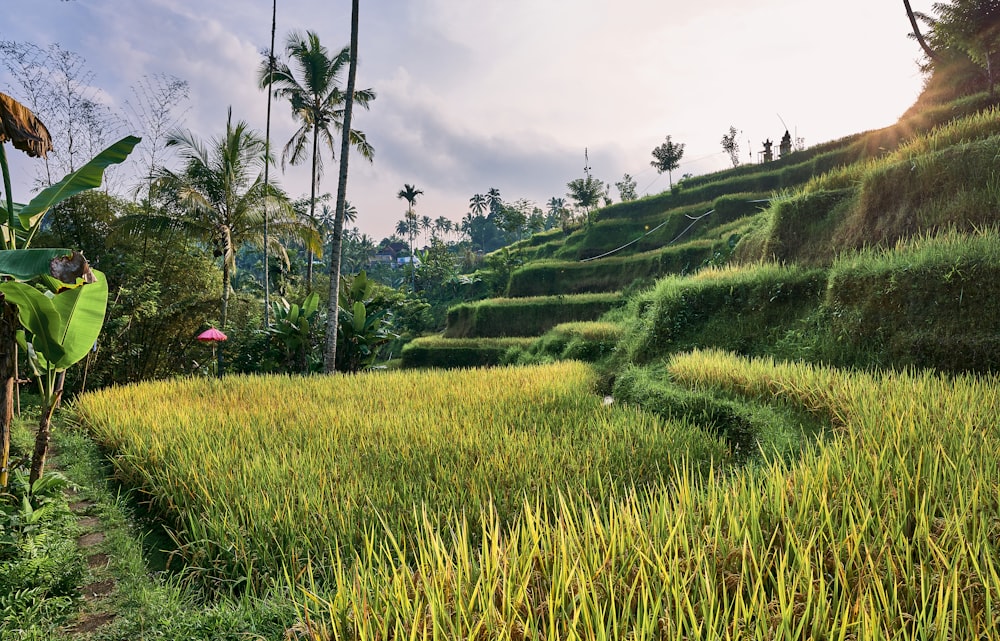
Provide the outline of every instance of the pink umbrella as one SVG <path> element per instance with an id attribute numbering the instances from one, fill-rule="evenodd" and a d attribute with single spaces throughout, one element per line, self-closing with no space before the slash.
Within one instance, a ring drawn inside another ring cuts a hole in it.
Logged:
<path id="1" fill-rule="evenodd" d="M 199 341 L 212 344 L 212 349 L 213 367 L 218 367 L 217 358 L 216 343 L 227 340 L 227 336 L 222 332 L 214 328 L 210 328 L 200 334 L 196 337 Z"/>
<path id="2" fill-rule="evenodd" d="M 227 336 L 220 331 L 214 328 L 210 328 L 197 336 L 197 340 L 205 342 L 210 342 L 223 341 L 227 340 Z"/>

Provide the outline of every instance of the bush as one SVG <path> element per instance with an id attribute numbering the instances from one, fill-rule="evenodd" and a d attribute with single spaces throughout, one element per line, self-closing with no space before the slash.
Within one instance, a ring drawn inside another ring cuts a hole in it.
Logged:
<path id="1" fill-rule="evenodd" d="M 449 309 L 447 325 L 444 336 L 450 338 L 499 337 L 526 337 L 539 336 L 556 325 L 562 322 L 595 320 L 609 310 L 624 303 L 619 294 L 586 294 L 573 296 L 557 296 L 503 299 L 494 299 L 458 305 Z"/>
<path id="2" fill-rule="evenodd" d="M 525 349 L 534 341 L 530 338 L 470 338 L 454 339 L 435 337 L 422 337 L 414 340 L 402 348 L 402 366 L 408 368 L 461 368 L 495 366 L 503 364 L 512 348 Z"/>

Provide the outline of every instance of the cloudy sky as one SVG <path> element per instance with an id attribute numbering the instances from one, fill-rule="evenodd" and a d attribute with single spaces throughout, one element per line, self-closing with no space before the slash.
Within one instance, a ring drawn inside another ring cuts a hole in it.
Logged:
<path id="1" fill-rule="evenodd" d="M 593 175 L 612 185 L 627 172 L 636 178 L 640 195 L 666 190 L 668 180 L 649 166 L 651 150 L 668 136 L 687 147 L 675 176 L 704 173 L 730 165 L 719 141 L 731 124 L 739 129 L 743 160 L 755 159 L 764 139 L 779 140 L 786 126 L 808 145 L 891 124 L 913 103 L 924 81 L 918 69 L 919 46 L 907 36 L 909 25 L 901 0 L 701 0 L 361 0 L 358 85 L 377 91 L 370 110 L 356 112 L 355 123 L 376 147 L 374 164 L 352 155 L 348 197 L 358 208 L 360 229 L 378 239 L 389 234 L 406 209 L 395 193 L 407 182 L 425 191 L 417 202 L 418 214 L 461 219 L 472 195 L 496 186 L 506 201 L 527 198 L 542 206 L 552 196 L 565 197 L 566 183 L 583 175 L 585 147 Z M 0 40 L 58 45 L 85 58 L 101 100 L 118 111 L 142 77 L 169 73 L 191 84 L 184 126 L 205 139 L 223 132 L 227 110 L 264 132 L 267 99 L 254 82 L 261 51 L 270 46 L 271 0 L 4 0 L 5 5 L 19 5 L 0 23 Z M 350 0 L 278 0 L 277 50 L 291 29 L 313 29 L 332 51 L 349 43 Z M 271 139 L 280 147 L 296 128 L 286 103 L 275 102 Z M 294 196 L 308 194 L 308 167 L 299 165 L 279 174 L 280 184 Z M 15 166 L 16 195 L 22 196 L 31 176 L 28 167 Z M 330 160 L 321 191 L 336 191 L 336 170 Z M 0 90 L 18 95 L 18 89 L 0 70 Z M 913 9 L 929 11 L 931 1 L 913 0 Z"/>

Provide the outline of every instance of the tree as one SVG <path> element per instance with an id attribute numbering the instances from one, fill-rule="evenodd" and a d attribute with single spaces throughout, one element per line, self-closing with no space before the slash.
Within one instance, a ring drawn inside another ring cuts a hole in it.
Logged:
<path id="1" fill-rule="evenodd" d="M 58 182 L 45 189 L 25 205 L 15 209 L 4 143 L 8 142 L 33 157 L 43 157 L 52 150 L 52 141 L 46 128 L 35 114 L 5 94 L 0 94 L 0 171 L 3 177 L 4 199 L 0 211 L 0 235 L 3 245 L 0 258 L 0 431 L 0 488 L 7 484 L 10 427 L 17 343 L 26 348 L 30 362 L 43 383 L 43 411 L 36 437 L 30 476 L 32 485 L 41 475 L 48 446 L 51 416 L 61 397 L 65 370 L 86 355 L 101 329 L 107 300 L 107 287 L 102 275 L 93 273 L 81 253 L 64 249 L 34 250 L 26 249 L 51 207 L 76 194 L 100 186 L 106 169 L 125 160 L 140 139 L 132 137 L 122 139 Z M 25 282 L 39 278 L 51 297 Z M 18 322 L 28 333 L 17 332 Z"/>
<path id="2" fill-rule="evenodd" d="M 476 194 L 470 198 L 470 211 L 476 215 L 483 215 L 489 205 L 486 197 L 481 194 Z"/>
<path id="3" fill-rule="evenodd" d="M 406 216 L 407 225 L 406 229 L 409 234 L 410 256 L 410 267 L 413 274 L 413 282 L 415 288 L 415 272 L 414 253 L 415 235 L 419 230 L 420 224 L 413 209 L 417 198 L 423 191 L 410 184 L 404 184 L 404 188 L 397 193 L 397 198 L 407 201 L 408 205 Z"/>
<path id="4" fill-rule="evenodd" d="M 623 202 L 627 202 L 635 200 L 637 196 L 636 192 L 637 184 L 634 178 L 627 173 L 625 173 L 621 181 L 614 183 L 619 193 L 620 199 Z"/>
<path id="5" fill-rule="evenodd" d="M 930 47 L 921 33 L 917 20 L 917 16 L 912 9 L 909 0 L 903 0 L 904 6 L 910 23 L 913 30 L 911 34 L 917 41 L 927 56 L 932 61 L 936 61 L 938 57 L 935 51 Z"/>
<path id="6" fill-rule="evenodd" d="M 572 181 L 567 184 L 568 191 L 567 196 L 575 201 L 577 207 L 585 212 L 588 225 L 590 221 L 590 215 L 594 207 L 598 205 L 607 194 L 607 189 L 603 181 L 594 178 L 588 175 L 584 178 L 579 178 Z"/>
<path id="7" fill-rule="evenodd" d="M 189 86 L 187 82 L 174 76 L 163 74 L 148 75 L 130 88 L 133 98 L 125 100 L 124 105 L 127 112 L 126 118 L 131 130 L 141 134 L 146 144 L 140 146 L 134 158 L 138 168 L 138 174 L 145 179 L 147 190 L 147 206 L 152 197 L 151 188 L 155 167 L 165 165 L 163 156 L 166 152 L 166 140 L 170 132 L 178 129 L 182 120 L 188 109 L 180 107 L 189 99 Z"/>
<path id="8" fill-rule="evenodd" d="M 283 149 L 282 161 L 294 165 L 304 161 L 307 148 L 311 150 L 311 179 L 310 216 L 315 215 L 315 197 L 323 169 L 322 155 L 319 150 L 321 139 L 334 158 L 335 132 L 346 133 L 341 146 L 341 156 L 347 155 L 352 144 L 368 161 L 372 160 L 374 152 L 364 133 L 352 129 L 349 117 L 355 103 L 367 108 L 376 95 L 372 89 L 357 91 L 350 81 L 351 73 L 357 73 L 351 47 L 345 47 L 336 55 L 331 57 L 326 47 L 322 45 L 316 33 L 307 30 L 306 34 L 292 32 L 287 36 L 285 52 L 289 62 L 268 60 L 261 65 L 259 76 L 261 89 L 270 86 L 275 96 L 288 99 L 294 116 L 302 124 Z M 339 256 L 343 230 L 343 201 L 347 195 L 338 191 L 336 212 L 331 251 L 331 269 L 339 269 Z M 327 341 L 324 370 L 332 371 L 336 348 L 336 339 Z M 339 185 L 346 188 L 347 158 L 341 158 Z M 346 64 L 349 72 L 347 92 L 340 90 L 340 78 Z M 337 312 L 336 296 L 327 308 L 333 313 L 327 317 L 336 322 Z M 331 289 L 339 289 L 339 278 L 332 272 Z"/>
<path id="9" fill-rule="evenodd" d="M 676 144 L 672 142 L 670 134 L 668 135 L 665 142 L 651 151 L 654 159 L 650 164 L 661 174 L 667 171 L 670 184 L 672 189 L 672 170 L 677 169 L 684 152 L 685 144 Z"/>
<path id="10" fill-rule="evenodd" d="M 1000 53 L 1000 3 L 996 0 L 953 0 L 949 3 L 937 2 L 932 5 L 933 9 L 938 15 L 936 19 L 926 16 L 922 16 L 933 28 L 931 39 L 937 48 L 947 48 L 960 51 L 985 71 L 991 97 L 995 90 L 994 66 Z"/>
<path id="11" fill-rule="evenodd" d="M 71 173 L 81 166 L 82 159 L 93 157 L 106 147 L 121 127 L 121 120 L 113 115 L 101 100 L 94 72 L 88 67 L 84 58 L 55 44 L 44 49 L 31 43 L 0 40 L 0 58 L 16 82 L 21 85 L 26 97 L 26 106 L 52 129 L 53 154 L 44 156 L 45 166 L 44 184 L 52 184 L 54 175 Z M 110 174 L 104 178 L 106 184 Z"/>
<path id="12" fill-rule="evenodd" d="M 330 277 L 330 294 L 328 304 L 327 327 L 327 341 L 324 356 L 324 372 L 331 373 L 336 370 L 337 356 L 337 337 L 339 326 L 340 276 L 341 262 L 341 246 L 343 234 L 343 226 L 347 208 L 346 193 L 348 174 L 348 158 L 353 132 L 351 128 L 354 101 L 358 96 L 355 90 L 357 70 L 359 18 L 359 0 L 353 0 L 352 5 L 351 37 L 349 55 L 349 67 L 348 80 L 344 105 L 341 144 L 341 154 L 337 196 L 335 225 L 332 239 Z"/>
<path id="13" fill-rule="evenodd" d="M 734 126 L 730 126 L 728 133 L 724 134 L 721 140 L 721 145 L 723 149 L 729 156 L 734 168 L 740 165 L 739 157 L 740 149 L 737 139 L 739 132 Z"/>
<path id="14" fill-rule="evenodd" d="M 276 225 L 288 230 L 299 228 L 292 222 L 292 212 L 286 197 L 272 187 L 266 187 L 262 176 L 265 160 L 265 141 L 243 121 L 233 123 L 230 108 L 224 135 L 211 139 L 207 144 L 189 131 L 174 132 L 169 138 L 166 145 L 177 148 L 184 165 L 178 173 L 161 167 L 156 174 L 155 187 L 171 204 L 179 209 L 179 216 L 155 214 L 136 219 L 130 228 L 145 231 L 179 228 L 192 237 L 212 244 L 214 255 L 222 260 L 222 289 L 219 313 L 219 328 L 225 332 L 232 276 L 235 269 L 235 254 L 244 243 L 263 245 L 264 206 L 284 215 Z M 223 349 L 217 353 L 219 376 L 224 372 Z M 272 237 L 273 249 L 284 252 Z"/>
<path id="15" fill-rule="evenodd" d="M 495 217 L 501 215 L 504 204 L 499 191 L 497 188 L 490 188 L 487 193 L 485 198 L 491 216 Z"/>

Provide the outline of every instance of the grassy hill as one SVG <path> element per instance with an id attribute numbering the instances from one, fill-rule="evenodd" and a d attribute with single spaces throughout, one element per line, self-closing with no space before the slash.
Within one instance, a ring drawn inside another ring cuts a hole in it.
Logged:
<path id="1" fill-rule="evenodd" d="M 74 416 L 102 448 L 89 454 L 58 444 L 67 461 L 93 460 L 94 475 L 83 484 L 98 492 L 111 472 L 116 480 L 96 509 L 105 517 L 129 505 L 120 489 L 135 492 L 151 521 L 170 535 L 171 572 L 148 572 L 139 547 L 123 555 L 127 514 L 97 560 L 121 585 L 108 599 L 115 616 L 94 638 L 477 639 L 994 639 L 1000 617 L 1000 565 L 996 489 L 1000 484 L 1000 376 L 1000 192 L 993 165 L 1000 154 L 1000 112 L 983 96 L 935 102 L 940 82 L 896 125 L 791 154 L 781 160 L 690 179 L 671 192 L 599 210 L 589 226 L 537 235 L 507 250 L 525 261 L 510 277 L 505 297 L 453 307 L 445 335 L 420 338 L 405 347 L 403 364 L 421 371 L 368 371 L 355 376 L 194 378 L 103 389 L 78 398 Z M 72 609 L 70 596 L 56 603 L 39 577 L 76 585 L 78 563 L 35 562 L 48 536 L 31 538 L 27 563 L 9 564 L 11 533 L 21 532 L 21 514 L 8 510 L 0 550 L 0 575 L 14 596 L 0 600 L 0 638 L 82 638 L 25 633 L 54 618 L 31 603 Z M 571 360 L 575 362 L 457 370 L 472 365 Z"/>
<path id="2" fill-rule="evenodd" d="M 986 93 L 935 101 L 941 87 L 932 82 L 922 100 L 893 126 L 848 137 L 792 153 L 770 163 L 747 165 L 683 181 L 669 192 L 602 208 L 587 225 L 539 234 L 508 248 L 523 263 L 511 273 L 505 297 L 452 308 L 444 338 L 422 343 L 420 365 L 454 363 L 433 357 L 433 349 L 450 349 L 449 339 L 462 339 L 463 349 L 475 349 L 475 340 L 496 337 L 538 338 L 525 349 L 524 340 L 479 359 L 475 362 L 543 362 L 565 357 L 565 340 L 558 340 L 557 323 L 600 320 L 617 326 L 620 341 L 610 350 L 603 334 L 598 349 L 578 350 L 599 359 L 610 380 L 625 365 L 650 363 L 693 348 L 716 347 L 751 356 L 771 356 L 851 367 L 925 367 L 952 372 L 994 370 L 1000 358 L 996 243 L 1000 221 L 1000 181 L 995 168 L 1000 146 L 1000 112 Z M 600 315 L 588 295 L 613 293 L 622 301 Z"/>

